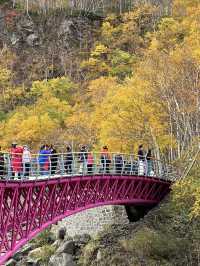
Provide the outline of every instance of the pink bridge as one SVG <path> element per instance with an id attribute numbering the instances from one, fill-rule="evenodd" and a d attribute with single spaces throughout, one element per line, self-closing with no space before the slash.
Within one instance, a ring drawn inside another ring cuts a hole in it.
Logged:
<path id="1" fill-rule="evenodd" d="M 151 166 L 153 170 L 150 177 L 147 174 L 147 169 L 143 168 L 143 174 L 140 173 L 139 164 L 135 165 L 137 173 L 136 175 L 131 167 L 127 173 L 124 160 L 121 168 L 116 167 L 116 162 L 112 161 L 109 171 L 111 173 L 101 172 L 97 167 L 92 172 L 79 174 L 58 174 L 65 169 L 56 169 L 55 176 L 51 175 L 42 177 L 42 176 L 26 179 L 22 177 L 20 181 L 8 179 L 0 181 L 0 265 L 3 265 L 16 251 L 37 234 L 49 226 L 66 217 L 87 209 L 105 205 L 125 205 L 129 204 L 133 205 L 152 206 L 157 204 L 170 192 L 171 179 L 164 174 L 160 178 L 156 172 L 155 164 Z M 96 161 L 95 166 L 98 165 Z"/>

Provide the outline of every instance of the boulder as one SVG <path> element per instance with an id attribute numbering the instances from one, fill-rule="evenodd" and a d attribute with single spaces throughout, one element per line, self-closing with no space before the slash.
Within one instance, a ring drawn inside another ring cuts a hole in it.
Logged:
<path id="1" fill-rule="evenodd" d="M 76 263 L 75 263 L 72 255 L 68 254 L 63 254 L 63 266 L 76 266 Z"/>
<path id="2" fill-rule="evenodd" d="M 58 266 L 62 266 L 61 265 L 63 266 L 62 261 L 63 263 L 63 255 L 61 254 L 59 255 L 55 255 L 51 256 L 50 260 L 49 261 L 49 266 L 56 266 L 54 265 Z"/>
<path id="3" fill-rule="evenodd" d="M 54 255 L 50 258 L 49 265 L 50 266 L 76 266 L 76 264 L 73 259 L 73 256 L 70 254 L 63 253 L 58 255 Z"/>
<path id="4" fill-rule="evenodd" d="M 73 236 L 74 243 L 75 241 L 77 244 L 80 243 L 81 237 L 81 235 L 77 235 L 79 234 Z"/>
<path id="5" fill-rule="evenodd" d="M 35 249 L 30 251 L 28 255 L 28 258 L 32 258 L 30 259 L 35 258 L 39 257 L 39 254 L 41 254 L 42 248 L 42 247 L 39 247 Z"/>
<path id="6" fill-rule="evenodd" d="M 58 249 L 62 244 L 63 246 L 64 240 L 57 240 L 51 245 L 54 247 L 55 247 L 55 249 Z"/>
<path id="7" fill-rule="evenodd" d="M 61 229 L 60 227 L 57 234 L 57 238 L 60 240 L 64 240 L 64 239 L 66 235 L 66 228 L 65 227 L 61 227 Z"/>
<path id="8" fill-rule="evenodd" d="M 74 254 L 75 249 L 75 245 L 74 241 L 68 241 L 64 242 L 57 250 L 56 253 L 59 254 L 61 253 Z"/>

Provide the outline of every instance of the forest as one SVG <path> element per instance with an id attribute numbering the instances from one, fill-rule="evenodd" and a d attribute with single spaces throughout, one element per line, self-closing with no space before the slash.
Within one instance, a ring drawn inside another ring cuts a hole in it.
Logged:
<path id="1" fill-rule="evenodd" d="M 98 13 L 102 15 L 106 15 L 107 13 L 114 12 L 120 13 L 132 10 L 136 3 L 144 3 L 148 1 L 134 0 L 33 0 L 10 0 L 11 3 L 13 7 L 19 6 L 27 12 L 35 10 L 36 11 L 42 12 L 46 12 L 52 9 L 64 9 L 69 8 L 75 10 L 93 12 Z M 150 0 L 150 2 L 158 4 L 162 3 L 165 6 L 169 6 L 170 0 Z M 6 0 L 1 0 L 4 1 Z"/>
<path id="2" fill-rule="evenodd" d="M 52 41 L 43 52 L 41 45 L 31 48 L 25 46 L 26 52 L 15 49 L 5 41 L 1 41 L 0 66 L 0 128 L 1 144 L 4 149 L 8 148 L 13 140 L 21 144 L 28 144 L 34 151 L 43 143 L 52 143 L 60 147 L 67 143 L 72 144 L 76 148 L 81 143 L 88 145 L 91 150 L 99 150 L 102 145 L 108 145 L 110 151 L 135 152 L 140 143 L 153 148 L 155 156 L 159 159 L 163 157 L 171 161 L 186 155 L 188 150 L 192 150 L 198 147 L 200 128 L 200 21 L 200 4 L 198 0 L 175 0 L 170 10 L 159 5 L 143 4 L 136 4 L 132 10 L 116 13 L 110 13 L 88 34 L 72 41 L 71 48 L 61 51 L 56 35 L 52 35 Z M 9 34 L 14 33 L 22 10 L 17 8 L 8 10 L 4 25 Z M 31 12 L 28 19 L 37 27 L 40 16 L 37 12 Z M 26 63 L 24 57 L 30 56 L 32 62 Z M 40 54 L 34 57 L 35 49 Z M 56 11 L 52 11 L 55 17 Z M 89 16 L 88 21 L 93 20 Z"/>

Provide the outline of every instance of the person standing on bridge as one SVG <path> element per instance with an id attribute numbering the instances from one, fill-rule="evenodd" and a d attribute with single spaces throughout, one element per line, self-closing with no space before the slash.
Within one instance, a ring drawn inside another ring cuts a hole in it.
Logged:
<path id="1" fill-rule="evenodd" d="M 31 154 L 27 146 L 25 145 L 23 148 L 22 160 L 24 171 L 24 176 L 27 177 L 30 175 L 31 163 Z"/>
<path id="2" fill-rule="evenodd" d="M 101 159 L 100 157 L 101 161 L 102 169 L 100 169 L 104 172 L 102 173 L 108 173 L 106 174 L 110 173 L 110 168 L 111 158 L 109 153 L 108 152 L 108 147 L 106 146 L 104 146 L 101 153 Z"/>
<path id="3" fill-rule="evenodd" d="M 143 149 L 143 145 L 139 145 L 138 154 L 138 175 L 145 175 L 145 157 Z"/>
<path id="4" fill-rule="evenodd" d="M 87 170 L 88 174 L 92 174 L 93 172 L 93 168 L 94 160 L 92 152 L 90 152 L 88 153 L 87 162 Z"/>
<path id="5" fill-rule="evenodd" d="M 66 153 L 64 165 L 66 173 L 68 174 L 72 174 L 72 168 L 73 160 L 73 156 L 71 146 L 68 145 L 66 148 Z"/>
<path id="6" fill-rule="evenodd" d="M 79 163 L 80 161 L 79 173 L 82 174 L 86 171 L 87 161 L 88 154 L 87 149 L 85 145 L 81 146 L 81 147 L 79 155 Z"/>
<path id="7" fill-rule="evenodd" d="M 19 146 L 17 146 L 17 143 L 13 142 L 11 148 L 11 162 L 12 172 L 14 177 L 20 178 L 23 169 L 22 166 L 22 160 L 23 148 Z"/>
<path id="8" fill-rule="evenodd" d="M 0 178 L 3 178 L 4 176 L 4 164 L 5 166 L 4 159 L 4 154 L 1 150 L 1 145 L 0 147 Z"/>
<path id="9" fill-rule="evenodd" d="M 115 161 L 115 168 L 116 174 L 122 174 L 123 166 L 124 162 L 123 157 L 121 154 L 116 154 L 114 159 Z"/>
<path id="10" fill-rule="evenodd" d="M 152 153 L 151 149 L 148 149 L 147 156 L 146 154 L 147 168 L 147 175 L 149 176 L 153 176 L 154 175 L 153 168 Z"/>
<path id="11" fill-rule="evenodd" d="M 45 175 L 48 174 L 49 166 L 49 157 L 51 153 L 50 150 L 49 150 L 47 145 L 43 145 L 40 149 L 38 159 L 39 164 L 40 168 L 40 173 L 41 175 Z"/>
<path id="12" fill-rule="evenodd" d="M 50 153 L 52 154 L 50 154 L 51 170 L 51 175 L 55 175 L 57 167 L 58 161 L 58 157 L 57 152 L 54 146 L 52 144 L 50 147 Z"/>

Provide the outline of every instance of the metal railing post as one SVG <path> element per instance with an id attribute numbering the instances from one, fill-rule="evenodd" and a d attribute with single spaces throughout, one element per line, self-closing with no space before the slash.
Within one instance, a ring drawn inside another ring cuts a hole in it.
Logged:
<path id="1" fill-rule="evenodd" d="M 76 175 L 76 157 L 74 151 L 72 154 L 73 161 L 72 159 L 72 173 L 70 174 L 75 175 Z"/>
<path id="2" fill-rule="evenodd" d="M 116 175 L 116 155 L 113 154 L 113 160 L 112 158 L 113 166 L 113 175 L 115 173 Z"/>
<path id="3" fill-rule="evenodd" d="M 9 181 L 12 177 L 12 168 L 11 163 L 10 156 L 11 155 L 7 154 L 7 161 L 8 165 L 7 166 L 8 175 L 8 179 Z"/>
<path id="4" fill-rule="evenodd" d="M 64 160 L 64 156 L 62 153 L 60 157 L 61 159 L 61 175 L 63 176 L 65 172 Z"/>
<path id="5" fill-rule="evenodd" d="M 41 174 L 40 171 L 41 170 L 40 167 L 39 158 L 39 154 L 36 159 L 37 168 L 36 171 L 36 178 Z"/>
<path id="6" fill-rule="evenodd" d="M 93 175 L 96 174 L 100 173 L 99 172 L 99 167 L 98 162 L 99 164 L 98 158 L 96 153 L 92 153 L 94 154 L 94 162 Z"/>

